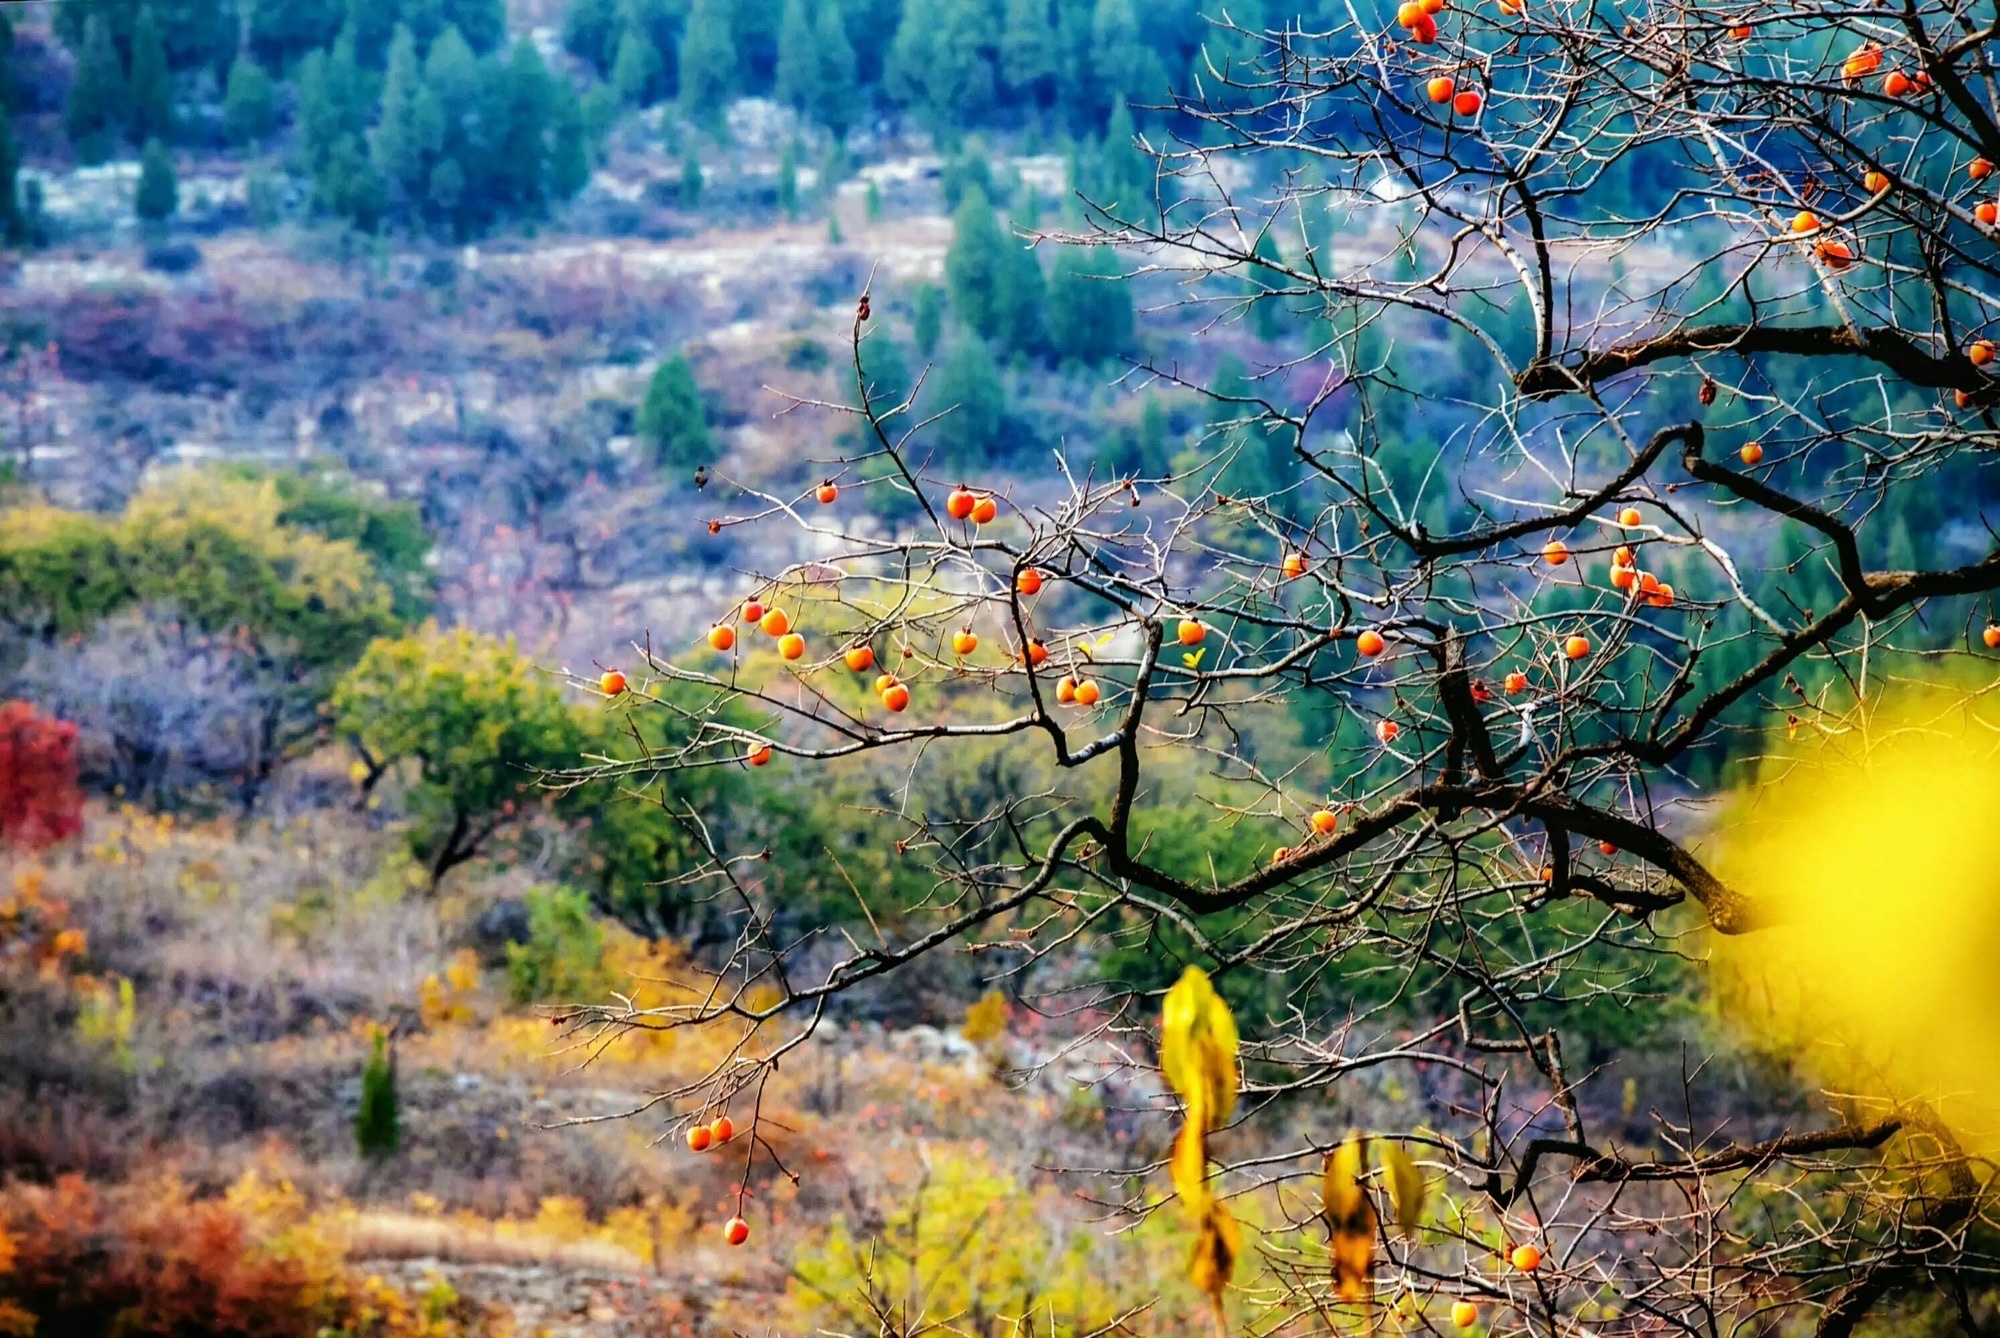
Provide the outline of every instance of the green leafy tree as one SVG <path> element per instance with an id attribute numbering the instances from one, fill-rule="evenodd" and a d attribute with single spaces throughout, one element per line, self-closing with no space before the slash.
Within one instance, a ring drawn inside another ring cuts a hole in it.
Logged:
<path id="1" fill-rule="evenodd" d="M 611 75 L 620 42 L 627 26 L 621 13 L 619 0 L 574 0 L 564 15 L 562 38 L 564 49 L 589 65 L 601 79 Z"/>
<path id="2" fill-rule="evenodd" d="M 1058 251 L 1048 283 L 1048 334 L 1056 356 L 1094 364 L 1129 350 L 1133 334 L 1133 307 L 1129 282 L 1121 273 L 1115 254 L 1106 247 L 1063 247 Z"/>
<path id="3" fill-rule="evenodd" d="M 805 0 L 784 0 L 777 44 L 774 92 L 778 100 L 808 114 L 816 98 L 820 70 L 815 44 L 817 35 L 814 20 L 814 7 Z"/>
<path id="4" fill-rule="evenodd" d="M 1122 100 L 1111 109 L 1092 180 L 1082 184 L 1084 194 L 1098 207 L 1122 217 L 1140 216 L 1152 204 L 1157 190 L 1153 160 L 1138 146 L 1136 129 L 1130 108 Z"/>
<path id="5" fill-rule="evenodd" d="M 973 330 L 986 337 L 997 336 L 1000 326 L 1000 289 L 1007 262 L 1007 241 L 984 191 L 975 186 L 967 189 L 954 215 L 954 237 L 946 255 L 945 272 L 954 312 Z"/>
<path id="6" fill-rule="evenodd" d="M 554 84 L 538 48 L 530 41 L 517 42 L 500 79 L 500 115 L 488 191 L 500 211 L 532 215 L 543 213 L 553 195 L 549 167 L 550 130 L 553 122 Z"/>
<path id="7" fill-rule="evenodd" d="M 728 0 L 694 0 L 678 50 L 678 89 L 683 114 L 702 124 L 714 124 L 737 89 L 737 54 Z"/>
<path id="8" fill-rule="evenodd" d="M 149 6 L 140 10 L 133 26 L 127 88 L 128 130 L 133 143 L 143 144 L 153 139 L 170 140 L 174 132 L 173 85 L 164 40 Z"/>
<path id="9" fill-rule="evenodd" d="M 48 7 L 54 32 L 71 50 L 80 52 L 86 43 L 89 19 L 98 18 L 105 24 L 114 46 L 122 53 L 132 51 L 139 15 L 150 8 L 159 33 L 164 39 L 169 68 L 177 72 L 208 65 L 220 76 L 237 49 L 238 17 L 233 0 L 92 0 L 84 4 L 59 4 Z M 333 35 L 330 28 L 321 43 Z"/>
<path id="10" fill-rule="evenodd" d="M 177 175 L 171 153 L 157 137 L 146 142 L 141 161 L 141 170 L 135 189 L 133 205 L 135 215 L 146 223 L 161 224 L 178 212 L 179 205 L 179 188 Z"/>
<path id="11" fill-rule="evenodd" d="M 593 913 L 589 898 L 580 890 L 562 886 L 530 889 L 523 898 L 528 912 L 528 941 L 506 945 L 509 992 L 517 1004 L 530 1004 L 552 1000 L 582 1001 L 603 995 L 612 985 L 603 967 L 604 930 Z"/>
<path id="12" fill-rule="evenodd" d="M 1033 249 L 1011 234 L 1003 237 L 1002 256 L 995 293 L 995 337 L 1009 349 L 1028 355 L 1039 353 L 1045 346 L 1044 317 L 1046 283 L 1039 260 Z"/>
<path id="13" fill-rule="evenodd" d="M 348 0 L 343 29 L 353 37 L 357 62 L 365 69 L 380 71 L 387 64 L 394 35 L 398 27 L 408 27 L 401 0 Z"/>
<path id="14" fill-rule="evenodd" d="M 384 1159 L 395 1155 L 400 1145 L 399 1101 L 394 1061 L 386 1035 L 379 1028 L 373 1034 L 370 1058 L 362 1074 L 360 1102 L 354 1124 L 357 1147 L 362 1156 L 373 1159 Z"/>
<path id="15" fill-rule="evenodd" d="M 711 462 L 715 446 L 710 435 L 703 397 L 690 366 L 684 357 L 677 355 L 660 363 L 650 380 L 637 419 L 638 433 L 651 449 L 655 463 L 662 468 L 689 469 Z"/>
<path id="16" fill-rule="evenodd" d="M 1168 92 L 1166 71 L 1157 54 L 1143 41 L 1134 0 L 1097 0 L 1092 18 L 1090 50 L 1093 79 L 1101 104 L 1088 110 L 1093 119 L 1134 102 L 1156 105 L 1165 102 Z"/>
<path id="17" fill-rule="evenodd" d="M 588 182 L 590 171 L 590 139 L 583 102 L 566 79 L 554 79 L 549 114 L 547 188 L 550 199 L 555 202 L 566 202 L 573 199 Z"/>
<path id="18" fill-rule="evenodd" d="M 936 437 L 940 459 L 947 467 L 968 470 L 1004 453 L 1002 434 L 1006 410 L 1006 397 L 999 370 L 985 340 L 961 335 L 947 350 L 935 384 L 935 406 L 951 409 L 937 424 Z"/>
<path id="19" fill-rule="evenodd" d="M 107 23 L 99 16 L 92 16 L 85 26 L 66 111 L 67 134 L 84 162 L 100 162 L 108 157 L 130 118 L 125 71 Z"/>
<path id="20" fill-rule="evenodd" d="M 466 630 L 442 631 L 431 626 L 409 637 L 375 642 L 337 685 L 331 702 L 337 729 L 356 742 L 372 769 L 410 762 L 417 776 L 410 800 L 416 819 L 411 839 L 427 865 L 433 891 L 449 871 L 481 855 L 492 836 L 534 802 L 538 777 L 577 764 L 586 729 L 557 688 L 514 646 Z"/>
<path id="21" fill-rule="evenodd" d="M 38 504 L 0 513 L 0 623 L 12 633 L 0 642 L 47 641 L 79 635 L 135 597 L 121 554 L 115 527 L 101 518 Z"/>
<path id="22" fill-rule="evenodd" d="M 507 38 L 505 0 L 440 0 L 437 24 L 433 31 L 441 34 L 446 27 L 455 28 L 474 52 L 482 54 L 498 50 Z M 425 35 L 420 28 L 419 39 Z"/>
<path id="23" fill-rule="evenodd" d="M 329 541 L 350 543 L 369 560 L 377 578 L 389 585 L 393 615 L 400 622 L 413 622 L 427 614 L 434 596 L 434 581 L 427 562 L 434 544 L 415 503 L 392 501 L 367 495 L 355 482 L 327 471 L 273 473 L 245 465 L 225 465 L 214 471 L 218 478 L 272 488 L 277 499 L 276 523 Z"/>
<path id="24" fill-rule="evenodd" d="M 269 74 L 247 53 L 238 57 L 231 67 L 226 87 L 224 106 L 224 123 L 231 141 L 241 147 L 261 143 L 277 129 L 278 111 L 276 87 Z"/>

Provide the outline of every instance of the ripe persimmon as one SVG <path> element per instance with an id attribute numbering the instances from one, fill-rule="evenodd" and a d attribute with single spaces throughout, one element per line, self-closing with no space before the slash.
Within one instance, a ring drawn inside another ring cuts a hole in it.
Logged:
<path id="1" fill-rule="evenodd" d="M 723 1237 L 729 1246 L 740 1246 L 748 1239 L 750 1228 L 746 1221 L 740 1217 L 732 1217 L 724 1224 Z"/>
<path id="2" fill-rule="evenodd" d="M 1607 857 L 1614 856 L 1617 852 L 1617 847 L 1611 841 L 1600 841 L 1599 845 L 1600 853 Z"/>
<path id="3" fill-rule="evenodd" d="M 787 614 L 781 609 L 773 608 L 766 611 L 759 621 L 759 625 L 764 633 L 774 638 L 780 638 L 790 631 L 790 622 Z"/>
<path id="4" fill-rule="evenodd" d="M 1615 590 L 1628 591 L 1632 589 L 1637 579 L 1637 572 L 1633 566 L 1614 562 L 1609 572 L 1609 583 Z"/>
<path id="5" fill-rule="evenodd" d="M 838 494 L 838 487 L 829 479 L 823 482 L 816 491 L 816 498 L 821 505 L 830 505 L 836 501 Z"/>
<path id="6" fill-rule="evenodd" d="M 1541 1250 L 1533 1244 L 1523 1244 L 1514 1248 L 1509 1258 L 1514 1268 L 1522 1272 L 1534 1272 L 1540 1267 L 1543 1258 Z"/>
<path id="7" fill-rule="evenodd" d="M 1989 648 L 2000 648 L 2000 625 L 1989 621 L 1982 634 L 1983 643 Z"/>
<path id="8" fill-rule="evenodd" d="M 1995 345 L 1990 341 L 1977 339 L 1967 349 L 1967 357 L 1976 366 L 1984 366 L 1993 361 L 1996 353 Z"/>
<path id="9" fill-rule="evenodd" d="M 1484 704 L 1492 701 L 1492 694 L 1482 679 L 1473 679 L 1469 685 L 1469 694 L 1476 703 Z"/>
<path id="10" fill-rule="evenodd" d="M 1673 588 L 1670 584 L 1660 583 L 1656 589 L 1646 595 L 1646 602 L 1651 606 L 1657 608 L 1667 608 L 1673 605 L 1675 598 L 1675 593 Z"/>
<path id="11" fill-rule="evenodd" d="M 1524 672 L 1516 670 L 1508 672 L 1503 681 L 1503 685 L 1507 693 L 1511 695 L 1517 695 L 1527 689 L 1528 681 Z"/>
<path id="12" fill-rule="evenodd" d="M 1399 6 L 1396 17 L 1397 23 L 1405 29 L 1414 26 L 1420 18 L 1424 17 L 1424 10 L 1419 0 L 1405 0 Z"/>
<path id="13" fill-rule="evenodd" d="M 1973 212 L 1978 223 L 1985 226 L 1994 226 L 1996 221 L 2000 221 L 2000 204 L 1988 201 L 1976 205 Z"/>
<path id="14" fill-rule="evenodd" d="M 954 519 L 965 520 L 971 516 L 977 504 L 977 497 L 961 485 L 948 494 L 946 502 L 947 513 Z"/>
<path id="15" fill-rule="evenodd" d="M 1991 175 L 1994 169 L 1992 162 L 1982 157 L 1976 157 L 1967 165 L 1967 174 L 1973 181 L 1982 181 Z"/>
<path id="16" fill-rule="evenodd" d="M 875 654 L 870 645 L 862 644 L 851 647 L 844 652 L 845 663 L 850 670 L 857 673 L 864 672 L 875 664 Z"/>
<path id="17" fill-rule="evenodd" d="M 788 661 L 793 661 L 802 657 L 805 651 L 805 641 L 802 635 L 792 632 L 779 638 L 778 649 L 782 658 Z"/>
<path id="18" fill-rule="evenodd" d="M 1478 1319 L 1478 1308 L 1472 1301 L 1462 1299 L 1454 1302 L 1451 1308 L 1451 1320 L 1454 1326 L 1461 1329 L 1467 1329 L 1476 1324 Z"/>
<path id="19" fill-rule="evenodd" d="M 1411 40 L 1420 45 L 1428 45 L 1436 42 L 1438 34 L 1437 22 L 1428 14 L 1420 14 L 1418 23 L 1407 26 Z"/>
<path id="20" fill-rule="evenodd" d="M 1312 830 L 1319 835 L 1331 835 L 1338 827 L 1338 816 L 1332 810 L 1320 809 L 1311 814 L 1309 820 Z"/>
<path id="21" fill-rule="evenodd" d="M 1297 579 L 1305 573 L 1307 566 L 1304 556 L 1297 552 L 1290 552 L 1285 555 L 1281 567 L 1282 574 L 1286 580 Z"/>
<path id="22" fill-rule="evenodd" d="M 1636 564 L 1636 555 L 1634 549 L 1626 545 L 1620 545 L 1613 553 L 1613 565 L 1632 567 Z"/>
<path id="23" fill-rule="evenodd" d="M 972 654 L 976 650 L 979 643 L 977 635 L 973 633 L 969 626 L 955 633 L 952 639 L 952 645 L 955 655 L 964 656 Z"/>
<path id="24" fill-rule="evenodd" d="M 1386 648 L 1386 642 L 1380 634 L 1371 628 L 1360 633 L 1356 640 L 1356 648 L 1358 653 L 1365 658 L 1373 658 L 1383 653 Z"/>
<path id="25" fill-rule="evenodd" d="M 1085 679 L 1077 683 L 1075 690 L 1075 704 L 1085 707 L 1093 706 L 1100 700 L 1101 690 L 1094 680 Z"/>
<path id="26" fill-rule="evenodd" d="M 1855 255 L 1852 249 L 1845 243 L 1836 239 L 1827 239 L 1816 244 L 1815 253 L 1821 262 L 1836 272 L 1844 270 L 1854 263 Z"/>
<path id="27" fill-rule="evenodd" d="M 1028 643 L 1027 652 L 1027 659 L 1031 666 L 1040 666 L 1048 659 L 1049 653 L 1045 645 L 1038 640 L 1032 640 Z"/>
<path id="28" fill-rule="evenodd" d="M 773 750 L 770 745 L 761 745 L 752 751 L 747 757 L 748 764 L 753 767 L 762 767 L 766 765 L 772 760 Z"/>
<path id="29" fill-rule="evenodd" d="M 1058 702 L 1062 704 L 1072 703 L 1075 699 L 1078 686 L 1077 681 L 1073 676 L 1066 675 L 1056 684 L 1056 697 Z"/>
<path id="30" fill-rule="evenodd" d="M 1764 449 L 1759 442 L 1752 441 L 1741 447 L 1739 451 L 1739 457 L 1746 466 L 1754 466 L 1762 462 L 1765 454 Z"/>
<path id="31" fill-rule="evenodd" d="M 1865 44 L 1847 58 L 1842 67 L 1843 76 L 1851 83 L 1872 75 L 1878 71 L 1882 62 L 1882 51 L 1872 44 Z"/>
<path id="32" fill-rule="evenodd" d="M 1182 619 L 1177 626 L 1177 636 L 1180 644 L 1191 647 L 1199 644 L 1205 639 L 1207 632 L 1205 625 L 1196 619 Z"/>
<path id="33" fill-rule="evenodd" d="M 1400 727 L 1396 722 L 1389 720 L 1381 720 L 1375 727 L 1375 733 L 1380 743 L 1386 746 L 1394 742 L 1400 732 Z"/>
<path id="34" fill-rule="evenodd" d="M 893 713 L 899 713 L 906 709 L 910 701 L 910 695 L 908 687 L 899 682 L 895 682 L 881 692 L 880 696 L 883 705 Z"/>
<path id="35" fill-rule="evenodd" d="M 1564 652 L 1566 657 L 1573 661 L 1584 659 L 1591 653 L 1591 644 L 1587 637 L 1577 633 L 1567 638 L 1564 644 Z"/>
<path id="36" fill-rule="evenodd" d="M 1465 90 L 1457 93 L 1453 100 L 1453 109 L 1458 116 L 1470 118 L 1477 115 L 1483 106 L 1483 94 L 1476 90 Z"/>
<path id="37" fill-rule="evenodd" d="M 712 1135 L 709 1128 L 705 1125 L 697 1125 L 688 1129 L 686 1135 L 686 1141 L 690 1150 L 697 1153 L 707 1150 L 712 1145 Z"/>
<path id="38" fill-rule="evenodd" d="M 1560 539 L 1551 539 L 1545 545 L 1542 551 L 1542 558 L 1551 565 L 1561 565 L 1569 561 L 1570 553 L 1565 544 Z"/>
<path id="39" fill-rule="evenodd" d="M 1626 528 L 1634 528 L 1640 526 L 1643 522 L 1643 516 L 1637 507 L 1626 507 L 1619 512 L 1617 519 L 1619 525 Z"/>
<path id="40" fill-rule="evenodd" d="M 710 1127 L 715 1141 L 718 1145 L 730 1142 L 734 1138 L 735 1129 L 732 1120 L 726 1114 L 717 1117 Z"/>
<path id="41" fill-rule="evenodd" d="M 1737 25 L 1730 28 L 1729 35 L 1733 40 L 1743 41 L 1749 39 L 1753 34 L 1752 28 L 1748 25 Z"/>
<path id="42" fill-rule="evenodd" d="M 1883 80 L 1883 91 L 1886 96 L 1894 98 L 1903 97 L 1916 90 L 1916 85 L 1901 70 L 1892 70 Z"/>
<path id="43" fill-rule="evenodd" d="M 625 692 L 627 685 L 626 677 L 618 670 L 608 670 L 600 676 L 600 690 L 606 697 L 616 697 Z"/>
<path id="44" fill-rule="evenodd" d="M 1020 594 L 1030 596 L 1038 594 L 1043 586 L 1045 578 L 1044 573 L 1038 568 L 1030 567 L 1022 570 L 1017 577 L 1017 589 Z"/>
<path id="45" fill-rule="evenodd" d="M 747 624 L 759 624 L 766 611 L 764 605 L 758 600 L 753 598 L 745 601 L 741 610 L 741 621 Z"/>
<path id="46" fill-rule="evenodd" d="M 1871 194 L 1879 194 L 1887 190 L 1890 185 L 1889 179 L 1883 172 L 1872 170 L 1865 174 L 1863 182 L 1865 189 Z"/>
<path id="47" fill-rule="evenodd" d="M 726 652 L 734 647 L 736 634 L 732 625 L 725 623 L 717 623 L 712 626 L 707 635 L 708 644 L 715 650 Z"/>
<path id="48" fill-rule="evenodd" d="M 997 504 L 991 496 L 986 496 L 978 499 L 971 514 L 971 519 L 975 525 L 984 525 L 993 521 L 997 515 Z"/>
<path id="49" fill-rule="evenodd" d="M 1425 87 L 1429 101 L 1438 104 L 1450 102 L 1456 91 L 1455 80 L 1448 76 L 1440 76 L 1430 79 Z"/>
<path id="50" fill-rule="evenodd" d="M 1791 231 L 1796 234 L 1808 234 L 1818 231 L 1821 225 L 1816 215 L 1809 211 L 1801 211 L 1794 216 L 1791 225 Z"/>

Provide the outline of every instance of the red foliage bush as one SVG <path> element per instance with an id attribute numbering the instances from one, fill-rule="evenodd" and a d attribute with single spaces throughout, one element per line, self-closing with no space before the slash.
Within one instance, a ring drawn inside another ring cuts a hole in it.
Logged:
<path id="1" fill-rule="evenodd" d="M 0 702 L 0 842 L 36 848 L 76 835 L 82 830 L 82 795 L 79 787 L 75 725 L 38 716 L 28 702 Z"/>
<path id="2" fill-rule="evenodd" d="M 339 1310 L 337 1299 L 326 1296 L 302 1261 L 255 1249 L 246 1219 L 223 1200 L 193 1200 L 173 1185 L 128 1191 L 102 1191 L 76 1177 L 65 1177 L 52 1188 L 17 1187 L 0 1200 L 0 1236 L 12 1238 L 12 1266 L 0 1274 L 0 1309 L 9 1304 L 38 1321 L 34 1332 L 88 1338 L 104 1335 L 241 1338 L 314 1333 Z"/>

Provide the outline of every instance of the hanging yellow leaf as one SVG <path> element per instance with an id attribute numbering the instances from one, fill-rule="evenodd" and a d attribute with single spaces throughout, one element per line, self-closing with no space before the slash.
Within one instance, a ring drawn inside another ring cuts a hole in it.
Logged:
<path id="1" fill-rule="evenodd" d="M 1221 1296 L 1233 1274 L 1234 1263 L 1241 1253 L 1240 1230 L 1225 1205 L 1212 1201 L 1200 1220 L 1188 1270 L 1189 1279 L 1198 1288 L 1210 1296 L 1219 1310 Z"/>
<path id="2" fill-rule="evenodd" d="M 1190 669 L 1197 669 L 1205 656 L 1206 652 L 1205 648 L 1198 651 L 1183 654 L 1182 658 L 1185 666 Z"/>
<path id="3" fill-rule="evenodd" d="M 1161 1059 L 1167 1081 L 1191 1109 L 1196 1104 L 1198 1091 L 1205 1118 L 1202 1123 L 1206 1132 L 1219 1127 L 1233 1112 L 1238 1086 L 1238 1031 L 1228 1006 L 1215 991 L 1205 971 L 1190 965 L 1163 1001 Z"/>
<path id="4" fill-rule="evenodd" d="M 1331 1232 L 1331 1247 L 1337 1291 L 1342 1300 L 1359 1301 L 1372 1297 L 1372 1271 L 1376 1216 L 1363 1180 L 1367 1170 L 1367 1140 L 1352 1134 L 1327 1160 L 1323 1186 L 1323 1207 Z"/>
<path id="5" fill-rule="evenodd" d="M 1206 1158 L 1205 1139 L 1200 1125 L 1192 1117 L 1182 1127 L 1175 1139 L 1169 1161 L 1170 1176 L 1176 1191 L 1190 1206 L 1191 1214 L 1197 1215 L 1206 1204 L 1209 1197 L 1206 1186 Z"/>
<path id="6" fill-rule="evenodd" d="M 1423 1217 L 1428 1187 L 1424 1175 L 1400 1144 L 1393 1141 L 1384 1141 L 1382 1156 L 1399 1231 L 1405 1239 L 1412 1239 Z"/>

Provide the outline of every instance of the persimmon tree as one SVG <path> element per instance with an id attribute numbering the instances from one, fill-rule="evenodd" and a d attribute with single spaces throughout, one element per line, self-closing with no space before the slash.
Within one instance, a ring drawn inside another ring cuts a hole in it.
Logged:
<path id="1" fill-rule="evenodd" d="M 1992 488 L 1997 121 L 1989 16 L 1941 2 L 1751 9 L 1705 0 L 1646 11 L 1515 0 L 1463 10 L 1424 0 L 1313 33 L 1218 25 L 1162 143 L 1151 206 L 1107 205 L 1055 242 L 1114 253 L 1166 323 L 1222 340 L 1275 303 L 1294 318 L 1250 374 L 1207 385 L 1184 347 L 1134 360 L 1129 385 L 1208 394 L 1212 430 L 1196 463 L 1109 477 L 1074 443 L 1040 477 L 972 482 L 931 466 L 935 418 L 911 399 L 787 407 L 849 417 L 864 444 L 826 463 L 839 499 L 733 479 L 711 526 L 761 526 L 807 561 L 754 574 L 742 593 L 804 640 L 776 658 L 731 637 L 666 654 L 649 641 L 631 681 L 645 755 L 570 771 L 563 783 L 611 785 L 749 763 L 818 774 L 858 765 L 893 779 L 876 814 L 932 881 L 892 938 L 778 937 L 755 853 L 709 842 L 706 882 L 740 909 L 736 950 L 697 1003 L 579 1009 L 571 1025 L 614 1030 L 748 1023 L 756 1036 L 707 1079 L 653 1103 L 689 1115 L 758 1086 L 847 991 L 954 950 L 1137 1056 L 1158 1053 L 1160 995 L 1185 960 L 1203 966 L 1232 1010 L 1228 1065 L 1165 1075 L 1195 1129 L 1171 1176 L 1205 1221 L 1195 1276 L 1223 1294 L 1235 1249 L 1212 1204 L 1270 1187 L 1277 1207 L 1242 1244 L 1279 1283 L 1244 1294 L 1259 1330 L 1379 1304 L 1535 1334 L 1853 1330 L 1872 1316 L 1933 1311 L 1976 1333 L 1995 1279 L 1986 1170 L 1913 1093 L 1839 1099 L 1821 1114 L 1767 1109 L 1724 1129 L 1699 1116 L 1700 1073 L 1643 1136 L 1591 1095 L 1593 1020 L 1690 983 L 1706 942 L 1770 932 L 1791 913 L 1719 867 L 1707 800 L 1765 737 L 1843 729 L 1876 687 L 1945 652 L 1980 654 L 2000 557 L 1979 507 Z M 1374 1130 L 1396 1155 L 1377 1159 L 1311 1103 L 1386 1069 L 1418 1074 L 1432 1095 L 1429 1131 Z M 948 804 L 937 781 L 955 754 L 997 748 L 1017 760 L 1016 785 L 975 807 Z M 888 532 L 852 521 L 854 491 L 900 493 L 908 520 Z M 1453 1210 L 1406 1214 L 1415 1176 L 1430 1176 Z M 864 387 L 872 310 L 864 295 L 853 329 Z"/>

